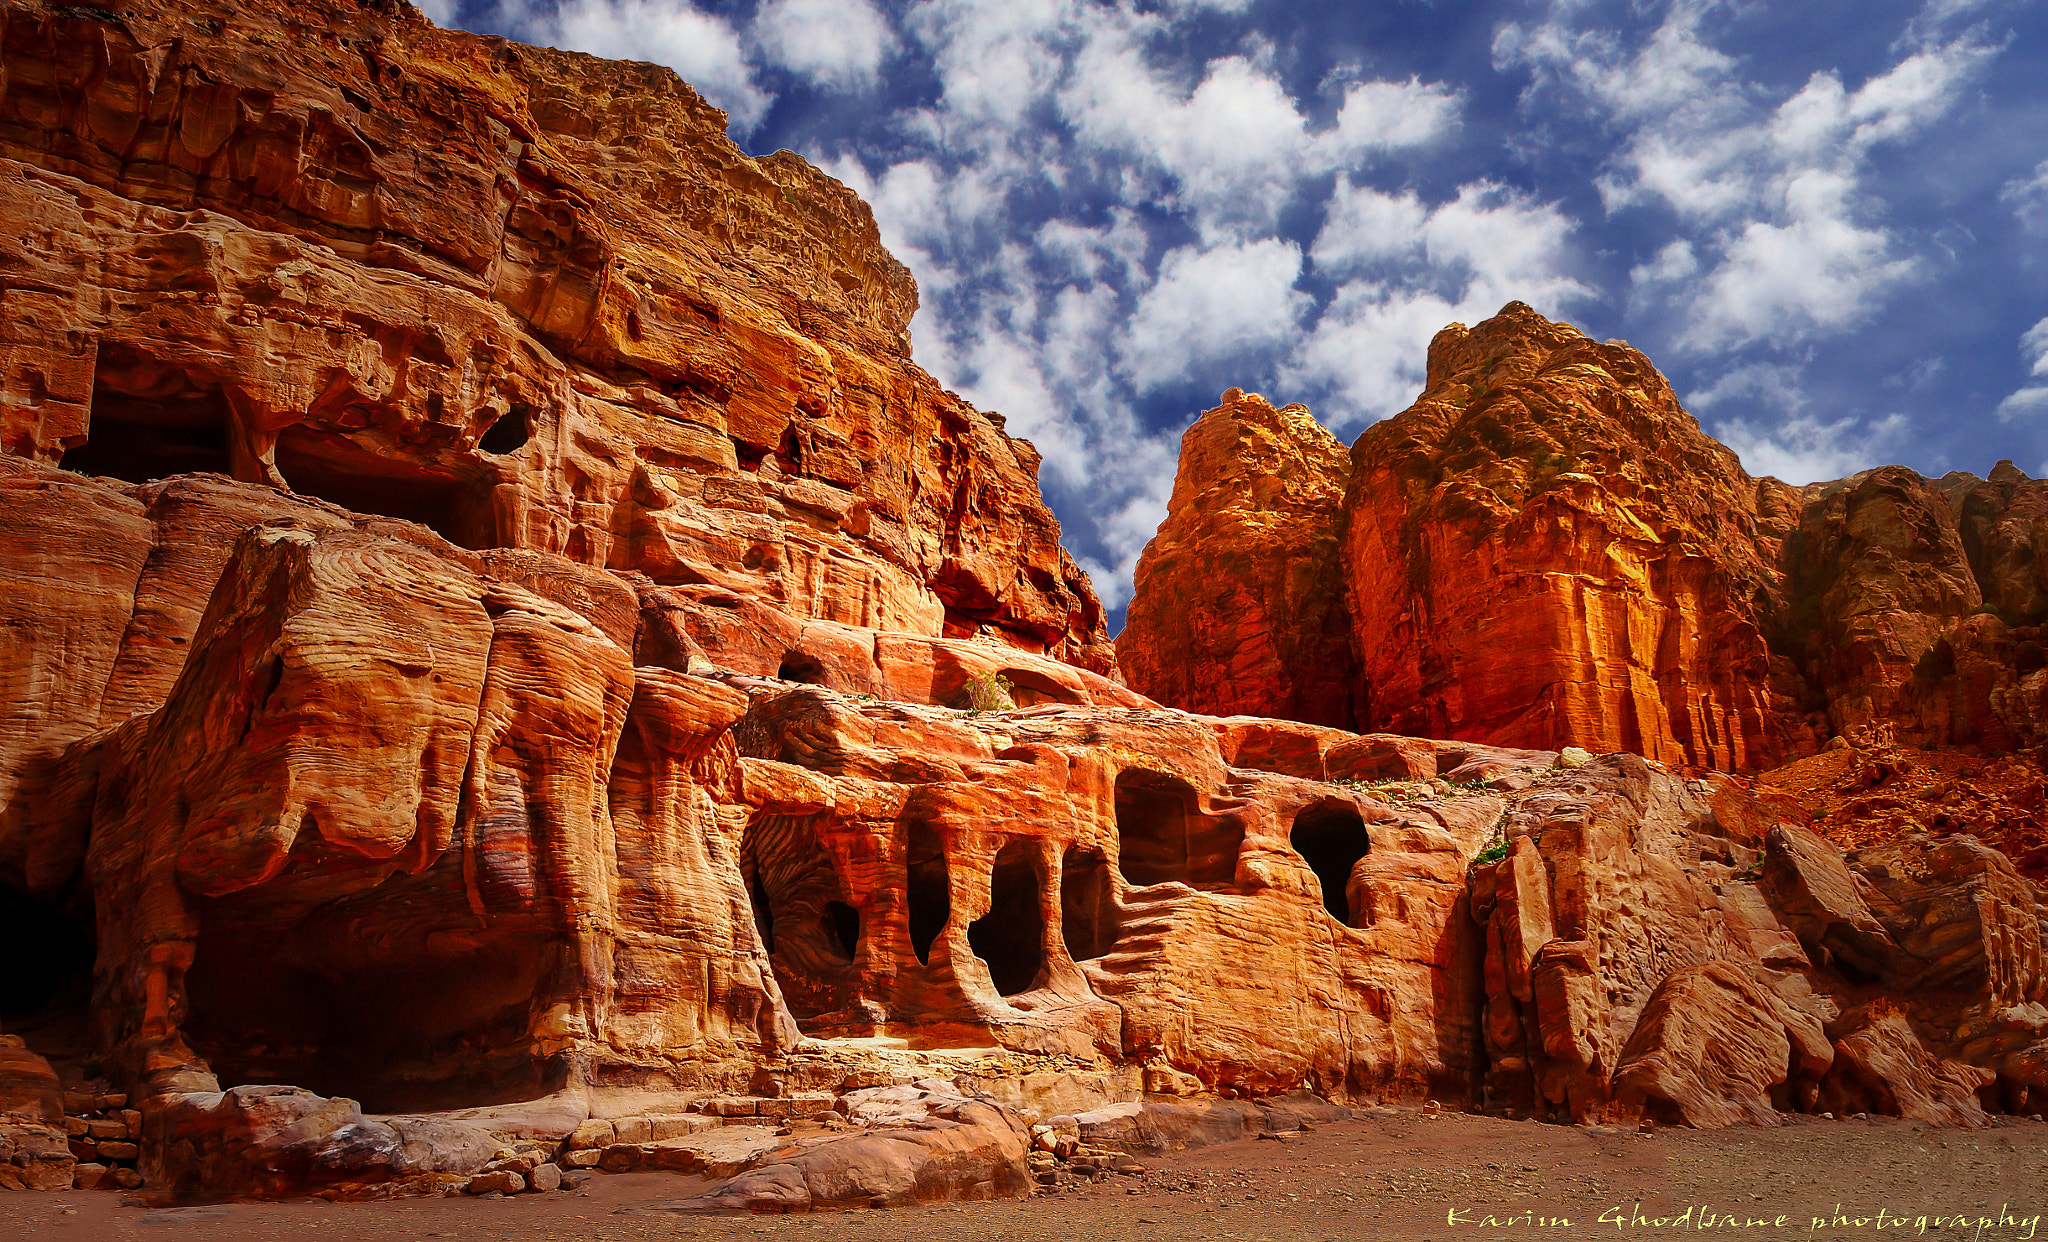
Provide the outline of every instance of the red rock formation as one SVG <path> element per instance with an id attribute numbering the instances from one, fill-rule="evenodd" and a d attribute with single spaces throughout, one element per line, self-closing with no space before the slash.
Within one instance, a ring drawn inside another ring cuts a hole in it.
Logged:
<path id="1" fill-rule="evenodd" d="M 879 245 L 871 214 L 847 190 L 787 152 L 754 161 L 724 138 L 724 117 L 666 71 L 433 30 L 411 8 L 333 1 L 295 9 L 275 30 L 223 4 L 159 0 L 121 13 L 8 6 L 0 24 L 0 218 L 37 223 L 0 240 L 8 297 L 0 436 L 13 454 L 134 481 L 205 469 L 423 523 L 462 546 L 534 548 L 679 584 L 714 583 L 819 619 L 934 636 L 981 634 L 1106 672 L 1112 665 L 1096 602 L 1035 491 L 1036 454 L 906 362 L 915 283 Z"/>
<path id="2" fill-rule="evenodd" d="M 63 1190 L 72 1188 L 77 1162 L 67 1143 L 59 1083 L 48 1061 L 27 1048 L 19 1036 L 0 1034 L 0 1190 Z"/>
<path id="3" fill-rule="evenodd" d="M 1641 1115 L 1694 1125 L 1769 1118 L 1777 1111 L 1868 1111 L 1954 1124 L 1982 1124 L 1979 1097 L 2007 1108 L 2029 1108 L 2048 1095 L 2039 1055 L 2048 1045 L 2039 894 L 2001 855 L 1966 838 L 1944 842 L 1917 835 L 1847 857 L 1796 827 L 1774 826 L 1729 778 L 1682 782 L 1663 776 L 1635 756 L 1617 756 L 1544 780 L 1517 797 L 1507 819 L 1507 857 L 1472 871 L 1472 910 L 1487 928 L 1485 1037 L 1488 1091 L 1511 1110 L 1581 1120 Z"/>
<path id="4" fill-rule="evenodd" d="M 1710 1125 L 1828 1101 L 1973 1123 L 1969 1101 L 2037 1110 L 2048 1087 L 2038 895 L 2001 855 L 1970 842 L 1911 839 L 1847 860 L 1726 780 L 1688 781 L 1649 762 L 1163 710 L 1115 681 L 1096 606 L 1035 492 L 1032 450 L 942 392 L 901 354 L 912 290 L 855 199 L 790 155 L 751 161 L 723 140 L 721 118 L 667 74 L 436 31 L 403 5 L 317 1 L 267 26 L 204 1 L 145 0 L 132 14 L 10 6 L 0 36 L 0 215 L 5 297 L 0 525 L 0 833 L 1 931 L 40 934 L 89 909 L 94 966 L 78 987 L 90 1034 L 43 1057 L 0 1036 L 0 1185 L 87 1181 L 56 1127 L 100 1124 L 158 1198 L 523 1191 L 595 1166 L 741 1175 L 690 1206 L 804 1207 L 1017 1193 L 1028 1146 L 1164 1149 L 1338 1114 L 1320 1100 L 1422 1099 L 1574 1117 L 1653 1115 Z M 1521 314 L 1445 343 L 1430 400 L 1402 428 L 1443 425 L 1458 460 L 1441 484 L 1420 440 L 1364 457 L 1420 536 L 1515 583 L 1524 617 L 1490 619 L 1448 567 L 1416 577 L 1413 599 L 1499 635 L 1577 635 L 1583 660 L 1428 667 L 1443 724 L 1498 723 L 1514 687 L 1548 693 L 1554 724 L 1633 704 L 1645 747 L 1758 746 L 1756 568 L 1685 550 L 1743 528 L 1716 508 L 1716 450 L 1677 435 L 1646 363 Z M 1199 551 L 1237 532 L 1278 530 L 1315 565 L 1331 455 L 1295 414 L 1243 398 L 1205 422 L 1179 537 Z M 1294 569 L 1254 556 L 1233 563 L 1224 596 L 1266 609 L 1258 625 L 1212 612 L 1237 686 L 1307 707 L 1343 701 L 1287 665 L 1329 647 L 1256 633 L 1335 599 Z M 2030 520 L 2012 478 L 1966 487 L 1964 554 L 2022 606 Z M 1607 418 L 1679 463 L 1533 475 L 1494 445 L 1502 430 L 1544 425 L 1588 453 Z M 1233 440 L 1300 471 L 1301 487 L 1273 489 L 1220 455 Z M 93 1062 L 119 1081 L 78 1093 L 91 1111 L 136 1105 L 120 1122 L 52 1111 Z M 1438 640 L 1412 628 L 1372 666 L 1406 677 Z M 1814 536 L 1874 545 L 1848 502 Z M 832 1135 L 830 1105 L 896 1134 Z M 1540 569 L 1546 549 L 1577 559 L 1569 589 Z"/>
<path id="5" fill-rule="evenodd" d="M 2039 650 L 2048 597 L 2036 551 L 2047 540 L 2048 488 L 2003 462 L 1990 481 L 1957 474 L 1932 484 L 1898 467 L 1806 489 L 1748 477 L 1732 452 L 1705 435 L 1646 357 L 1620 342 L 1598 343 L 1515 302 L 1478 327 L 1449 326 L 1431 343 L 1427 387 L 1410 409 L 1367 430 L 1354 446 L 1342 505 L 1330 500 L 1345 471 L 1311 449 L 1328 439 L 1303 413 L 1249 446 L 1236 464 L 1218 455 L 1225 410 L 1206 415 L 1188 435 L 1173 512 L 1150 547 L 1119 645 L 1135 687 L 1167 703 L 1206 711 L 1281 714 L 1322 723 L 1532 747 L 1579 746 L 1722 770 L 1758 770 L 1816 750 L 1832 734 L 1879 731 L 1913 743 L 2021 747 L 2048 740 L 2048 659 Z M 1203 604 L 1218 581 L 1238 585 L 1227 617 Z M 1350 650 L 1326 642 L 1329 616 L 1349 617 Z M 1309 552 L 1334 533 L 1343 543 L 1335 562 Z M 1348 677 L 1351 718 L 1329 711 Z M 1269 473 L 1287 473 L 1289 490 L 1252 484 Z M 1288 687 L 1321 686 L 1313 706 Z"/>
<path id="6" fill-rule="evenodd" d="M 1139 586 L 1116 650 L 1124 675 L 1151 697 L 1192 711 L 1285 718 L 1344 726 L 1354 719 L 1349 638 L 1335 571 L 1338 542 L 1329 517 L 1342 498 L 1350 466 L 1340 443 L 1299 404 L 1275 410 L 1264 398 L 1234 389 L 1183 434 L 1179 469 L 1166 518 L 1135 569 Z"/>
<path id="7" fill-rule="evenodd" d="M 1774 747 L 1763 618 L 1775 582 L 1757 544 L 1757 490 L 1730 452 L 1703 434 L 1647 359 L 1622 344 L 1601 344 L 1516 304 L 1475 329 L 1448 328 L 1431 344 L 1428 387 L 1411 409 L 1368 430 L 1354 448 L 1343 565 L 1367 701 L 1359 719 L 1392 731 L 1483 739 L 1521 747 L 1575 745 L 1723 768 L 1749 767 Z"/>

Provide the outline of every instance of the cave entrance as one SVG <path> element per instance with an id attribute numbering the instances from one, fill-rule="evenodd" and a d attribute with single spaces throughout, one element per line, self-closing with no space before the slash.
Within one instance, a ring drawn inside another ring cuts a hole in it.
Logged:
<path id="1" fill-rule="evenodd" d="M 494 534 L 479 480 L 461 479 L 427 469 L 408 460 L 373 453 L 347 437 L 295 424 L 279 434 L 274 458 L 278 471 L 293 491 L 333 503 L 358 514 L 392 517 L 426 526 L 457 546 L 471 548 L 493 547 Z"/>
<path id="2" fill-rule="evenodd" d="M 358 1099 L 367 1111 L 404 1113 L 535 1099 L 563 1085 L 566 1063 L 533 1050 L 532 1026 L 538 1008 L 573 985 L 579 970 L 576 950 L 537 905 L 494 906 L 492 922 L 480 927 L 469 904 L 460 850 L 448 850 L 427 872 L 389 875 L 389 866 L 325 845 L 315 828 L 303 829 L 284 872 L 266 884 L 203 902 L 192 964 L 184 977 L 187 1011 L 182 1029 L 225 1086 L 289 1082 L 324 1095 Z M 507 892 L 506 874 L 488 868 L 479 879 L 493 892 Z M 491 850 L 484 857 L 497 860 L 511 851 Z"/>
<path id="3" fill-rule="evenodd" d="M 936 829 L 928 823 L 914 821 L 909 828 L 906 850 L 906 890 L 909 929 L 913 950 L 920 964 L 929 965 L 931 949 L 950 918 L 950 877 L 942 842 Z"/>
<path id="4" fill-rule="evenodd" d="M 1349 898 L 1350 881 L 1356 866 L 1369 852 L 1369 837 L 1361 816 L 1355 807 L 1343 803 L 1327 802 L 1314 804 L 1298 813 L 1290 833 L 1290 845 L 1303 857 L 1319 880 L 1324 904 L 1331 916 L 1347 926 L 1352 926 L 1353 914 Z"/>
<path id="5" fill-rule="evenodd" d="M 165 367 L 121 345 L 101 345 L 85 442 L 66 451 L 59 460 L 62 469 L 138 483 L 189 473 L 232 474 L 230 442 L 232 413 L 220 385 L 188 374 L 183 368 Z"/>
<path id="6" fill-rule="evenodd" d="M 1114 792 L 1119 845 L 1119 867 L 1127 883 L 1135 887 L 1172 882 L 1208 889 L 1228 886 L 1232 882 L 1243 839 L 1243 822 L 1233 817 L 1211 817 L 1200 814 L 1195 789 L 1180 778 L 1135 768 L 1119 775 Z"/>
<path id="7" fill-rule="evenodd" d="M 1113 946 L 1119 930 L 1119 915 L 1115 900 L 1109 861 L 1100 850 L 1069 848 L 1063 856 L 1061 883 L 1061 930 L 1070 958 L 1077 962 L 1105 957 Z"/>
<path id="8" fill-rule="evenodd" d="M 478 447 L 481 451 L 495 455 L 510 454 L 525 446 L 531 439 L 535 421 L 533 408 L 525 403 L 515 402 L 487 428 L 479 438 Z"/>
<path id="9" fill-rule="evenodd" d="M 825 670 L 819 661 L 800 651 L 791 651 L 786 653 L 778 668 L 776 676 L 779 680 L 811 685 L 824 685 L 826 681 Z"/>
<path id="10" fill-rule="evenodd" d="M 1008 996 L 1027 991 L 1036 985 L 1044 967 L 1044 920 L 1036 843 L 1013 839 L 998 852 L 992 871 L 989 913 L 969 924 L 968 940 L 974 954 L 983 961 L 999 994 Z"/>
<path id="11" fill-rule="evenodd" d="M 818 836 L 816 813 L 797 815 L 763 814 L 753 817 L 742 837 L 740 862 L 755 920 L 774 973 L 792 1015 L 801 1022 L 849 1008 L 858 989 L 857 959 L 861 932 L 860 913 L 849 903 L 837 864 Z"/>
<path id="12" fill-rule="evenodd" d="M 0 884 L 0 942 L 17 948 L 4 970 L 0 970 L 0 1020 L 17 1021 L 56 1006 L 83 1006 L 89 1001 L 97 938 L 91 909 L 83 900 L 73 903 L 43 902 Z"/>

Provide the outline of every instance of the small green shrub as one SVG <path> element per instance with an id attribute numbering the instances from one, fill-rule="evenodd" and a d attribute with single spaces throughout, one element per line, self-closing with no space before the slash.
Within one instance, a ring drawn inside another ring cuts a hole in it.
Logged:
<path id="1" fill-rule="evenodd" d="M 968 677 L 965 684 L 969 715 L 976 715 L 988 711 L 1013 710 L 1016 705 L 1011 693 L 1013 685 L 1005 675 L 997 670 L 989 673 Z"/>

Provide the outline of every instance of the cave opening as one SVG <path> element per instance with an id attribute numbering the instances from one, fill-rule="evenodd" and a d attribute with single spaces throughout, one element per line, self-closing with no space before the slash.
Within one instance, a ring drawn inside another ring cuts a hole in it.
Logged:
<path id="1" fill-rule="evenodd" d="M 929 965 L 931 949 L 950 918 L 950 876 L 942 842 L 936 829 L 928 823 L 914 821 L 909 830 L 906 851 L 906 891 L 909 929 L 913 950 L 920 964 Z"/>
<path id="2" fill-rule="evenodd" d="M 860 917 L 858 911 L 846 903 L 834 900 L 826 903 L 825 911 L 831 943 L 837 946 L 844 960 L 851 962 L 856 957 L 860 933 Z"/>
<path id="3" fill-rule="evenodd" d="M 1339 922 L 1351 927 L 1353 914 L 1349 898 L 1350 881 L 1356 866 L 1369 852 L 1368 832 L 1357 809 L 1345 803 L 1323 802 L 1304 809 L 1296 815 L 1290 834 L 1290 844 L 1306 861 L 1319 880 L 1325 909 Z"/>
<path id="4" fill-rule="evenodd" d="M 1135 887 L 1172 882 L 1208 889 L 1228 886 L 1232 882 L 1243 839 L 1243 822 L 1232 816 L 1206 816 L 1200 813 L 1195 789 L 1179 778 L 1138 768 L 1120 773 L 1114 791 L 1119 847 L 1119 867 L 1126 882 Z"/>
<path id="5" fill-rule="evenodd" d="M 801 651 L 788 651 L 778 667 L 776 676 L 781 680 L 810 685 L 824 685 L 826 676 L 823 664 Z"/>
<path id="6" fill-rule="evenodd" d="M 1070 958 L 1077 962 L 1096 959 L 1107 955 L 1115 943 L 1119 930 L 1119 913 L 1116 905 L 1109 861 L 1100 850 L 1075 848 L 1067 849 L 1062 860 L 1061 893 L 1061 931 Z"/>
<path id="7" fill-rule="evenodd" d="M 1044 968 L 1044 919 L 1036 845 L 1029 841 L 1013 840 L 998 852 L 991 874 L 989 912 L 969 925 L 968 940 L 973 953 L 983 961 L 999 994 L 1009 997 L 1034 988 Z"/>
<path id="8" fill-rule="evenodd" d="M 394 518 L 425 525 L 456 546 L 471 548 L 490 547 L 488 507 L 482 501 L 479 482 L 433 471 L 411 461 L 372 452 L 346 437 L 295 424 L 279 434 L 275 452 L 276 467 L 293 492 L 322 499 L 355 513 Z"/>
<path id="9" fill-rule="evenodd" d="M 536 1098 L 558 1087 L 566 1066 L 534 1050 L 530 1031 L 538 1007 L 574 983 L 578 955 L 566 936 L 523 911 L 505 911 L 487 927 L 477 927 L 466 893 L 461 850 L 450 850 L 424 873 L 389 875 L 387 865 L 326 846 L 311 828 L 303 831 L 284 872 L 267 884 L 208 900 L 202 905 L 192 964 L 183 977 L 187 1011 L 182 1029 L 225 1086 L 290 1082 L 323 1095 L 353 1098 L 372 1112 L 411 1112 Z"/>
<path id="10" fill-rule="evenodd" d="M 757 871 L 748 877 L 747 890 L 755 928 L 764 952 L 772 957 L 775 951 L 774 938 L 774 922 L 771 902 Z"/>
<path id="11" fill-rule="evenodd" d="M 29 949 L 13 955 L 5 970 L 0 970 L 0 1020 L 17 1021 L 56 1006 L 84 1005 L 89 999 L 96 948 L 95 928 L 91 909 L 83 902 L 44 902 L 0 884 L 0 943 Z"/>
<path id="12" fill-rule="evenodd" d="M 740 862 L 755 922 L 787 1006 L 800 1023 L 844 1010 L 851 1004 L 859 983 L 854 965 L 860 937 L 860 914 L 849 901 L 836 861 L 819 836 L 816 814 L 756 814 L 743 833 Z"/>
<path id="13" fill-rule="evenodd" d="M 231 411 L 221 386 L 192 377 L 180 368 L 167 368 L 117 346 L 103 346 L 95 382 L 85 442 L 66 450 L 59 463 L 64 470 L 138 483 L 189 473 L 232 474 L 230 442 Z"/>
<path id="14" fill-rule="evenodd" d="M 510 454 L 525 446 L 531 440 L 534 426 L 534 408 L 524 403 L 514 402 L 506 412 L 498 417 L 479 437 L 478 446 L 481 451 L 496 455 Z"/>

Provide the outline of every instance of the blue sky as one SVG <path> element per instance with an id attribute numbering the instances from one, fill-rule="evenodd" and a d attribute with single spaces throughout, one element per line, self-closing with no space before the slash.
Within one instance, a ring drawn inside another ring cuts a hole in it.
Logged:
<path id="1" fill-rule="evenodd" d="M 917 0 L 425 0 L 442 24 L 671 66 L 732 116 L 731 137 L 752 153 L 792 148 L 860 191 L 923 292 L 913 331 L 917 361 L 1044 451 L 1041 485 L 1119 626 L 1133 563 L 1164 513 L 1182 429 L 1230 385 L 1306 403 L 1347 442 L 1419 391 L 1427 339 L 1446 322 L 1484 319 L 1510 298 L 1647 351 L 1707 428 L 1737 449 L 1750 471 L 1808 483 L 1895 461 L 1932 475 L 2011 459 L 2037 478 L 2048 472 L 2048 6 L 2023 0 L 1801 0 L 1797 3 L 1430 0 L 1311 5 L 1270 0 Z"/>

